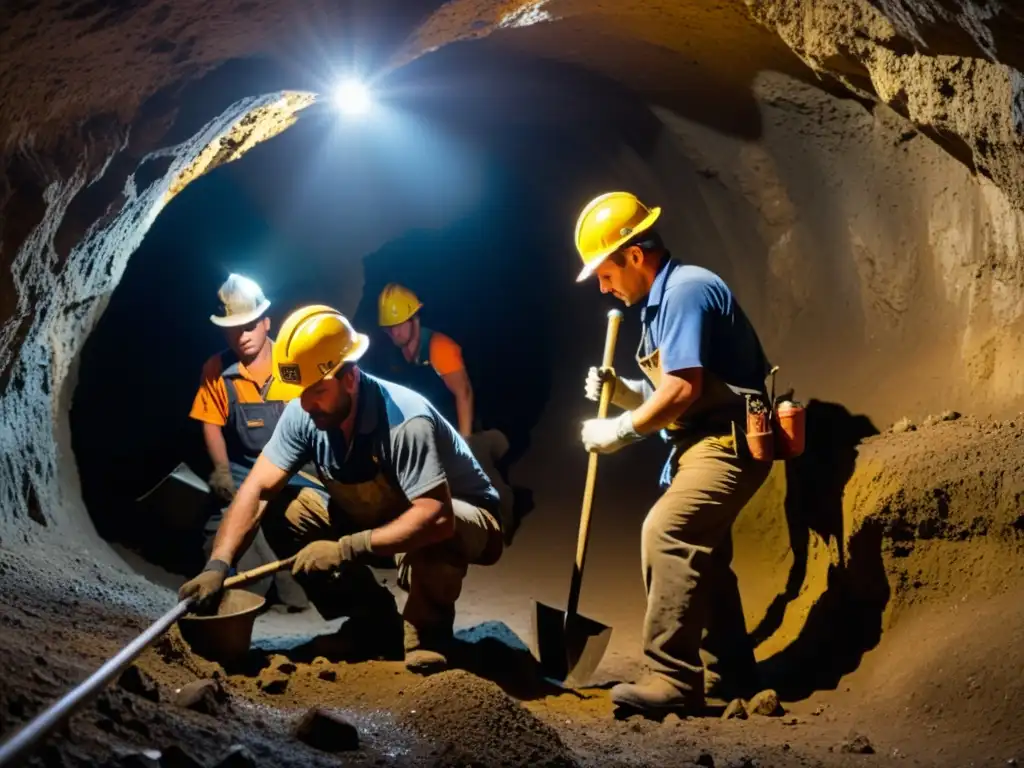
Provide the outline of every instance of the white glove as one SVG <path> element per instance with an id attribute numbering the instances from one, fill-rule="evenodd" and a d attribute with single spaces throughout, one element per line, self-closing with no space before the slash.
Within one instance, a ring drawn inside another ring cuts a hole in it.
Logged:
<path id="1" fill-rule="evenodd" d="M 634 428 L 631 411 L 626 411 L 617 417 L 601 419 L 597 418 L 584 421 L 582 426 L 581 437 L 584 446 L 587 451 L 602 454 L 613 453 L 627 445 L 643 438 Z"/>
<path id="2" fill-rule="evenodd" d="M 624 379 L 617 376 L 613 368 L 604 368 L 590 367 L 585 385 L 585 394 L 588 399 L 595 402 L 599 401 L 603 381 L 610 381 L 612 385 L 611 403 L 624 410 L 633 410 L 641 405 L 644 401 L 643 390 L 643 384 L 641 380 Z"/>

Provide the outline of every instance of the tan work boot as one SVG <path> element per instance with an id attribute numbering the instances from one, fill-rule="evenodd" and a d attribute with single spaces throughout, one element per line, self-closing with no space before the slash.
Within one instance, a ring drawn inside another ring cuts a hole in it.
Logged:
<path id="1" fill-rule="evenodd" d="M 652 675 L 637 683 L 621 683 L 613 687 L 610 692 L 611 701 L 618 706 L 638 711 L 643 714 L 662 715 L 671 712 L 683 715 L 695 715 L 703 713 L 705 702 L 702 694 L 682 691 L 662 676 Z"/>
<path id="2" fill-rule="evenodd" d="M 427 629 L 418 629 L 406 620 L 404 628 L 405 665 L 408 670 L 417 674 L 428 675 L 447 669 L 448 661 L 446 652 L 450 645 L 453 634 L 451 626 Z"/>

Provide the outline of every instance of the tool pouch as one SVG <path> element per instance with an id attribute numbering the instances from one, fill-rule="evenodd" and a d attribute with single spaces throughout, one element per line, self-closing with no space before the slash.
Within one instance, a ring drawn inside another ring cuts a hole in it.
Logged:
<path id="1" fill-rule="evenodd" d="M 775 458 L 775 440 L 773 432 L 773 423 L 772 412 L 766 401 L 760 395 L 746 395 L 746 425 L 745 434 L 748 448 L 752 457 L 757 461 L 772 462 Z"/>

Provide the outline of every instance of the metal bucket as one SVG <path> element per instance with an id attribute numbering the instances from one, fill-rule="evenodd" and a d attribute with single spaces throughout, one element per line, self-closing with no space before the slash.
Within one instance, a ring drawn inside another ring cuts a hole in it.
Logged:
<path id="1" fill-rule="evenodd" d="M 215 615 L 203 616 L 188 614 L 179 619 L 178 624 L 182 636 L 195 653 L 209 660 L 227 664 L 243 659 L 249 651 L 255 618 L 266 601 L 263 597 L 243 589 L 226 589 Z"/>

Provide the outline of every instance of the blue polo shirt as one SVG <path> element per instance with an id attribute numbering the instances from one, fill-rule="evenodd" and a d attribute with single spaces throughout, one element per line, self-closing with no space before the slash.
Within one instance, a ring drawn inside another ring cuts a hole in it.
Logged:
<path id="1" fill-rule="evenodd" d="M 683 264 L 668 256 L 659 270 L 641 314 L 642 336 L 638 357 L 647 357 L 658 349 L 663 375 L 690 368 L 702 368 L 716 377 L 737 395 L 752 393 L 765 394 L 765 382 L 770 366 L 755 330 L 724 281 L 714 273 L 699 266 Z M 706 392 L 687 412 L 700 412 L 703 398 L 710 396 Z"/>
<path id="2" fill-rule="evenodd" d="M 764 381 L 770 368 L 757 334 L 728 287 L 716 274 L 699 266 L 682 264 L 668 257 L 658 272 L 641 315 L 643 330 L 640 355 L 645 357 L 658 349 L 660 353 L 662 372 L 669 373 L 690 368 L 704 368 L 717 376 L 734 391 L 741 393 L 748 391 L 765 393 Z"/>

